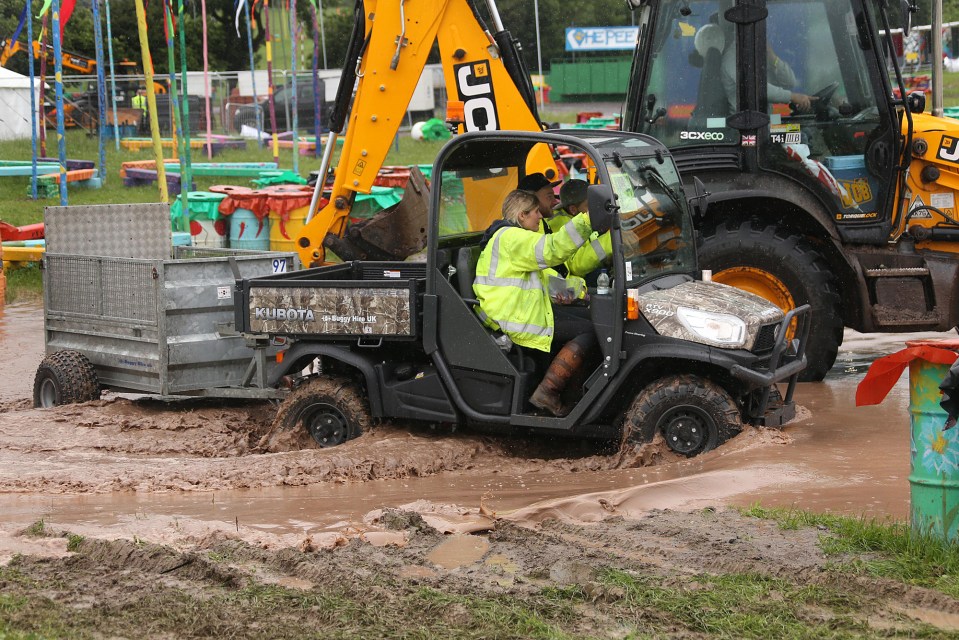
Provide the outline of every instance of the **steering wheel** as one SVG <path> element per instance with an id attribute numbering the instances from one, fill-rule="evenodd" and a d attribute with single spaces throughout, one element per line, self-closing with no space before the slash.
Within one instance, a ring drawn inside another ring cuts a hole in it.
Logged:
<path id="1" fill-rule="evenodd" d="M 829 102 L 839 87 L 839 82 L 832 82 L 809 96 L 816 99 L 812 101 L 811 109 L 816 115 L 820 116 L 828 111 L 829 106 Z M 791 115 L 795 115 L 799 114 L 795 104 L 789 103 Z"/>
<path id="2" fill-rule="evenodd" d="M 820 105 L 827 105 L 839 87 L 839 82 L 832 82 L 813 94 L 811 96 L 817 98 L 816 103 Z"/>

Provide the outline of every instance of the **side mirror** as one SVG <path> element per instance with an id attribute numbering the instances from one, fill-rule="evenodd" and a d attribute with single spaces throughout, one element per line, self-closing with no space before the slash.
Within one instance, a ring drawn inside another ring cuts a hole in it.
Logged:
<path id="1" fill-rule="evenodd" d="M 694 225 L 698 227 L 705 217 L 708 204 L 707 198 L 712 194 L 707 191 L 704 184 L 698 177 L 693 177 L 693 186 L 694 194 L 687 199 L 687 201 L 691 208 Z"/>
<path id="2" fill-rule="evenodd" d="M 901 0 L 901 9 L 903 20 L 903 35 L 904 37 L 909 35 L 911 28 L 911 22 L 912 14 L 917 11 L 915 0 Z"/>
<path id="3" fill-rule="evenodd" d="M 924 112 L 926 104 L 926 98 L 924 93 L 920 91 L 910 93 L 907 97 L 906 105 L 910 113 L 915 114 L 920 114 Z"/>
<path id="4" fill-rule="evenodd" d="M 608 228 L 619 228 L 619 208 L 616 203 L 616 196 L 611 187 L 606 184 L 594 184 L 588 186 L 587 195 L 587 204 L 591 222 L 601 221 L 599 220 L 607 221 Z"/>
<path id="5" fill-rule="evenodd" d="M 627 10 L 633 11 L 640 8 L 645 4 L 646 4 L 647 0 L 626 0 Z"/>

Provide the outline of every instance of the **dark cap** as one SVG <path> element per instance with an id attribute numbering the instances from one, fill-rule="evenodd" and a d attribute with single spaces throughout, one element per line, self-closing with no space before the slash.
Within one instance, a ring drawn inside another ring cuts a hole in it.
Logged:
<path id="1" fill-rule="evenodd" d="M 555 210 L 564 209 L 572 205 L 583 202 L 587 199 L 588 184 L 585 180 L 577 179 L 571 179 L 564 183 L 561 188 L 559 194 L 560 202 L 554 208 Z"/>
<path id="2" fill-rule="evenodd" d="M 553 182 L 549 181 L 543 173 L 535 173 L 524 176 L 519 182 L 517 187 L 517 189 L 534 193 L 545 187 L 554 187 L 562 182 L 559 180 Z"/>

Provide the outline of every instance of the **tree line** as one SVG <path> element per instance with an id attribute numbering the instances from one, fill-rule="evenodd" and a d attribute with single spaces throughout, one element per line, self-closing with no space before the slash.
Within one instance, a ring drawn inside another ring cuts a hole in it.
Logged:
<path id="1" fill-rule="evenodd" d="M 630 25 L 632 18 L 624 0 L 591 0 L 587 2 L 570 3 L 559 0 L 538 0 L 540 40 L 544 66 L 548 67 L 550 60 L 565 57 L 565 28 L 577 26 L 615 26 Z M 246 20 L 241 16 L 238 36 L 234 21 L 234 0 L 207 0 L 207 34 L 210 69 L 214 71 L 233 71 L 250 69 Z M 322 20 L 328 66 L 335 69 L 342 67 L 353 22 L 355 0 L 322 0 Z M 498 0 L 497 5 L 504 23 L 521 45 L 531 69 L 535 69 L 537 61 L 535 3 L 530 0 Z M 134 0 L 110 0 L 112 41 L 115 60 L 141 61 Z M 90 0 L 78 0 L 70 21 L 64 30 L 62 44 L 63 50 L 94 58 L 93 18 Z M 167 47 L 163 24 L 163 0 L 147 0 L 146 6 L 150 46 L 156 73 L 167 73 Z M 187 0 L 184 12 L 187 47 L 187 65 L 192 70 L 202 70 L 202 24 L 199 0 Z M 272 2 L 270 9 L 270 24 L 274 39 L 274 64 L 279 68 L 288 68 L 290 63 L 279 54 L 289 52 L 289 15 L 286 3 Z M 308 68 L 312 65 L 313 35 L 313 14 L 310 0 L 298 0 L 297 17 Z M 0 39 L 11 38 L 24 5 L 16 0 L 0 1 Z M 258 68 L 264 68 L 265 12 L 261 3 L 254 8 L 252 37 Z M 24 52 L 10 59 L 7 67 L 20 73 L 27 73 L 29 60 Z M 475 0 L 480 14 L 491 25 L 483 0 Z M 43 0 L 31 0 L 34 17 L 40 10 Z M 40 30 L 40 20 L 34 20 L 35 39 Z M 105 0 L 100 0 L 100 15 L 105 16 Z M 19 39 L 26 42 L 25 28 Z"/>
<path id="2" fill-rule="evenodd" d="M 544 68 L 548 70 L 551 60 L 568 58 L 570 54 L 565 51 L 565 28 L 581 26 L 622 26 L 632 24 L 633 18 L 624 0 L 591 0 L 587 2 L 570 2 L 563 0 L 496 0 L 503 22 L 520 43 L 530 69 L 537 70 L 536 9 L 538 3 L 540 44 Z M 216 71 L 249 70 L 247 23 L 241 16 L 238 36 L 234 21 L 234 0 L 207 0 L 207 33 L 210 69 Z M 318 0 L 322 5 L 322 19 L 327 63 L 330 68 L 341 68 L 351 31 L 356 0 Z M 111 0 L 112 44 L 115 60 L 141 61 L 134 0 Z M 91 0 L 79 0 L 63 36 L 63 49 L 91 58 L 95 57 Z M 166 39 L 163 27 L 163 0 L 145 0 L 150 46 L 157 73 L 168 73 Z M 202 70 L 202 24 L 199 0 L 186 0 L 184 18 L 187 46 L 187 65 L 192 70 Z M 271 31 L 274 35 L 274 64 L 279 68 L 289 68 L 289 15 L 285 3 L 274 1 L 270 8 Z M 297 21 L 303 37 L 305 67 L 311 67 L 313 24 L 312 0 L 298 0 Z M 9 38 L 15 30 L 23 5 L 20 0 L 0 1 L 0 39 Z M 258 68 L 264 68 L 265 10 L 260 2 L 253 11 L 252 37 Z M 913 25 L 930 24 L 932 0 L 921 0 L 917 15 L 913 16 Z M 943 0 L 943 22 L 959 21 L 959 0 Z M 11 59 L 7 66 L 20 73 L 27 73 L 28 56 L 22 53 Z M 482 18 L 491 25 L 484 0 L 473 0 Z M 31 0 L 34 17 L 40 10 L 43 0 Z M 105 15 L 104 0 L 100 0 L 101 16 Z M 34 31 L 39 32 L 39 20 L 35 20 Z M 25 29 L 19 40 L 26 40 Z"/>

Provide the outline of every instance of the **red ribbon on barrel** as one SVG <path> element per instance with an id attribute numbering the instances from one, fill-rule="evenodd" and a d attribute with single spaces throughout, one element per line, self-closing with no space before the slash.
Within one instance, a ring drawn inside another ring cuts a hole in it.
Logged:
<path id="1" fill-rule="evenodd" d="M 856 395 L 856 406 L 873 405 L 880 403 L 896 383 L 909 362 L 918 358 L 937 364 L 951 365 L 956 361 L 959 350 L 959 339 L 954 340 L 923 340 L 906 342 L 907 348 L 893 354 L 880 358 L 873 362 L 862 381 L 858 385 Z"/>

